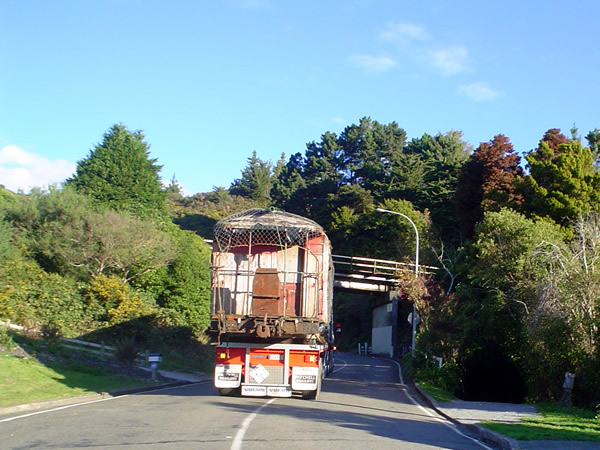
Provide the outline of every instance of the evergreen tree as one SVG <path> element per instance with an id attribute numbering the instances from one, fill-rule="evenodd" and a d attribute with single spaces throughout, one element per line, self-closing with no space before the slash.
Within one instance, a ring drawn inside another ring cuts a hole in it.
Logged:
<path id="1" fill-rule="evenodd" d="M 270 205 L 270 193 L 272 185 L 272 178 L 271 171 L 272 167 L 271 163 L 267 161 L 263 161 L 257 156 L 257 152 L 253 151 L 252 155 L 248 160 L 247 166 L 242 172 L 241 178 L 234 181 L 230 188 L 231 195 L 239 195 L 253 200 L 264 206 Z"/>
<path id="2" fill-rule="evenodd" d="M 124 125 L 115 125 L 104 135 L 103 142 L 95 146 L 88 157 L 78 162 L 75 175 L 66 181 L 68 185 L 102 203 L 107 204 L 114 209 L 126 209 L 140 216 L 155 215 L 163 215 L 166 210 L 166 194 L 163 189 L 159 173 L 162 167 L 156 164 L 157 160 L 149 157 L 149 145 L 144 141 L 144 137 L 141 131 L 130 132 Z"/>
<path id="3" fill-rule="evenodd" d="M 585 137 L 587 141 L 595 162 L 597 163 L 600 158 L 600 130 L 596 128 L 594 130 L 589 132 Z"/>
<path id="4" fill-rule="evenodd" d="M 469 157 L 470 146 L 462 138 L 462 133 L 457 131 L 451 131 L 445 134 L 439 133 L 433 137 L 425 133 L 422 138 L 414 139 L 407 144 L 404 151 L 413 168 L 408 167 L 404 172 L 413 176 L 413 181 L 405 185 L 401 196 L 406 199 L 411 200 L 418 209 L 422 210 L 429 209 L 433 223 L 447 241 L 452 236 L 458 234 L 458 221 L 454 201 L 459 176 L 462 168 Z"/>
<path id="5" fill-rule="evenodd" d="M 579 141 L 572 141 L 561 145 L 556 149 L 552 148 L 550 142 L 542 140 L 538 148 L 526 156 L 529 168 L 529 174 L 524 180 L 522 187 L 526 200 L 527 212 L 534 216 L 550 218 L 559 224 L 566 225 L 580 214 L 600 210 L 600 173 L 595 169 L 593 156 L 590 148 L 583 148 Z"/>
<path id="6" fill-rule="evenodd" d="M 456 203 L 461 225 L 461 232 L 465 238 L 470 239 L 473 235 L 475 225 L 483 218 L 484 210 L 498 210 L 502 207 L 521 204 L 520 196 L 516 191 L 516 180 L 522 178 L 522 170 L 519 165 L 520 160 L 508 138 L 501 134 L 496 136 L 488 143 L 483 143 L 476 149 L 462 169 L 458 182 L 456 194 Z"/>

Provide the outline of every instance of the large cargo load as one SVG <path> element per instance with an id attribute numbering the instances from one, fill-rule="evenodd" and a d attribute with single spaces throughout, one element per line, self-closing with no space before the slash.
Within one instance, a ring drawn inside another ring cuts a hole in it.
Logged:
<path id="1" fill-rule="evenodd" d="M 253 209 L 230 216 L 216 224 L 213 245 L 212 261 L 211 330 L 218 338 L 215 385 L 222 392 L 240 388 L 242 395 L 290 396 L 293 391 L 301 391 L 305 397 L 315 397 L 320 387 L 320 378 L 330 372 L 333 362 L 331 355 L 333 332 L 332 328 L 333 268 L 330 243 L 322 228 L 312 220 L 281 211 L 260 209 Z"/>

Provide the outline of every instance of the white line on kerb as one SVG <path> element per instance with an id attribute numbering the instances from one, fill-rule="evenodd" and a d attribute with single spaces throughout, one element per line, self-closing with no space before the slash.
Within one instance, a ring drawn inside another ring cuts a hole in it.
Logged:
<path id="1" fill-rule="evenodd" d="M 469 436 L 463 433 L 454 426 L 447 422 L 447 420 L 440 417 L 431 412 L 430 410 L 424 407 L 415 400 L 406 389 L 405 393 L 412 403 L 418 407 L 428 415 L 434 419 L 440 422 L 451 429 L 458 434 L 469 439 L 483 447 L 489 450 L 494 450 L 491 448 L 484 444 L 480 441 Z M 398 366 L 399 370 L 399 376 L 401 384 L 405 384 L 402 375 L 402 370 L 401 365 L 395 360 L 387 359 L 394 363 Z"/>
<path id="2" fill-rule="evenodd" d="M 260 406 L 244 420 L 241 427 L 238 431 L 232 443 L 231 450 L 239 450 L 242 448 L 243 438 L 251 423 L 256 417 L 265 407 L 274 402 L 277 398 L 273 398 Z"/>

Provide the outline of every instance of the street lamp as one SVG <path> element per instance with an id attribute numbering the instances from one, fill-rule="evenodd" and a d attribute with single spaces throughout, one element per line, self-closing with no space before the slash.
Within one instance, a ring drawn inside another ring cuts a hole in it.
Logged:
<path id="1" fill-rule="evenodd" d="M 376 212 L 384 213 L 388 213 L 398 215 L 404 218 L 409 221 L 415 231 L 416 239 L 415 262 L 415 279 L 419 278 L 418 277 L 419 263 L 419 234 L 416 226 L 412 220 L 407 216 L 401 213 L 394 211 L 384 209 L 380 208 L 376 208 Z M 412 336 L 411 350 L 414 354 L 415 347 L 416 329 L 417 322 L 416 319 L 416 310 L 415 301 L 413 298 L 413 311 L 411 316 Z"/>

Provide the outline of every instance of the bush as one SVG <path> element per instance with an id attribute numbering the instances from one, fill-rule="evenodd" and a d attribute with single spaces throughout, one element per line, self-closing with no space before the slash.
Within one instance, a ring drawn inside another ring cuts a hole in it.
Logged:
<path id="1" fill-rule="evenodd" d="M 77 335 L 91 326 L 91 322 L 88 308 L 80 295 L 80 286 L 73 280 L 54 274 L 49 274 L 44 271 L 33 261 L 19 258 L 11 260 L 7 260 L 0 264 L 0 316 L 21 324 L 43 330 L 50 336 L 61 335 L 70 337 Z"/>
<path id="2" fill-rule="evenodd" d="M 115 357 L 118 361 L 125 364 L 132 365 L 137 357 L 139 350 L 135 337 L 122 337 L 124 338 L 117 339 L 114 344 L 115 348 L 116 348 Z"/>
<path id="3" fill-rule="evenodd" d="M 4 349 L 5 350 L 12 350 L 16 345 L 14 341 L 13 340 L 12 335 L 9 331 L 7 326 L 0 325 L 0 348 Z"/>
<path id="4" fill-rule="evenodd" d="M 413 353 L 407 354 L 404 358 L 403 362 L 408 376 L 418 382 L 427 382 L 434 386 L 447 391 L 455 395 L 460 391 L 461 377 L 461 371 L 457 364 L 453 361 L 443 362 L 440 366 L 438 361 L 431 354 L 420 351 L 416 351 Z"/>
<path id="5" fill-rule="evenodd" d="M 155 311 L 153 299 L 146 295 L 141 294 L 131 290 L 130 286 L 125 283 L 118 277 L 101 275 L 92 280 L 87 287 L 85 294 L 89 304 L 94 306 L 96 310 L 100 313 L 97 318 L 102 321 L 107 322 L 110 326 L 153 314 Z"/>

